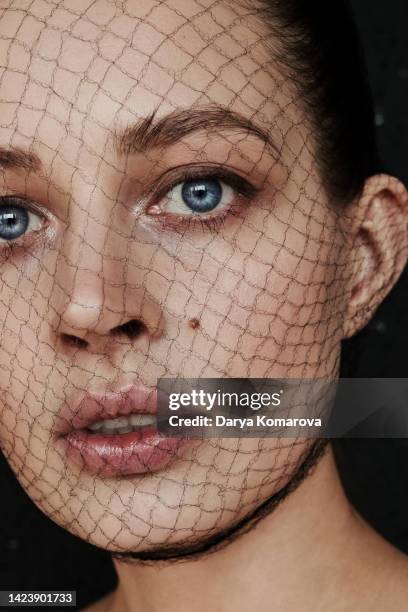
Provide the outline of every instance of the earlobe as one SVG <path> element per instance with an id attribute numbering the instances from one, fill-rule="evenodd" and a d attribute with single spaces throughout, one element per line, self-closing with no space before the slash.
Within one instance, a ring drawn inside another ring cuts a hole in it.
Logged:
<path id="1" fill-rule="evenodd" d="M 408 258 L 408 192 L 400 181 L 388 175 L 377 175 L 367 180 L 363 192 L 358 200 L 351 207 L 348 228 L 350 235 L 350 246 L 348 296 L 343 332 L 344 338 L 351 337 L 363 328 L 369 321 L 378 307 L 397 281 L 406 265 Z"/>

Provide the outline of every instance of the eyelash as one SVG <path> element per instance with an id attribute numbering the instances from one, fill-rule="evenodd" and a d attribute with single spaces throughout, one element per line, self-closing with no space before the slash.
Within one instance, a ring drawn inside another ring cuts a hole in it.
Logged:
<path id="1" fill-rule="evenodd" d="M 212 232 L 217 231 L 221 228 L 229 214 L 238 213 L 244 202 L 253 198 L 259 189 L 235 172 L 221 167 L 208 165 L 204 167 L 190 166 L 186 168 L 179 168 L 169 171 L 161 177 L 151 196 L 147 198 L 149 203 L 145 207 L 145 213 L 149 216 L 149 209 L 160 204 L 162 200 L 178 186 L 187 181 L 208 179 L 217 180 L 229 186 L 234 192 L 233 201 L 220 212 L 213 211 L 209 214 L 199 213 L 188 215 L 179 215 L 162 211 L 153 215 L 155 219 L 168 229 L 180 230 L 181 228 L 185 231 L 198 227 Z M 36 215 L 41 218 L 41 228 L 29 232 L 10 240 L 2 239 L 0 243 L 0 249 L 8 248 L 10 250 L 16 247 L 31 246 L 43 231 L 49 220 L 48 215 L 43 210 L 25 197 L 20 195 L 5 195 L 0 197 L 0 213 L 2 205 L 8 205 L 23 208 L 29 213 Z"/>
<path id="2" fill-rule="evenodd" d="M 229 214 L 239 213 L 244 200 L 249 201 L 261 190 L 237 173 L 225 168 L 213 165 L 204 166 L 191 166 L 167 173 L 161 180 L 162 185 L 157 186 L 146 208 L 147 215 L 150 208 L 156 206 L 173 190 L 186 181 L 210 179 L 215 179 L 231 187 L 235 193 L 233 201 L 225 210 L 206 215 L 200 213 L 189 215 L 179 215 L 163 212 L 157 215 L 157 220 L 168 227 L 170 223 L 173 229 L 177 229 L 181 226 L 185 229 L 197 228 L 197 226 L 204 227 L 212 231 L 220 229 Z M 169 174 L 174 177 L 172 181 L 168 179 Z"/>
<path id="3" fill-rule="evenodd" d="M 34 215 L 40 219 L 41 227 L 38 229 L 32 229 L 29 231 L 14 239 L 8 239 L 0 238 L 0 250 L 6 250 L 9 254 L 16 248 L 26 247 L 29 248 L 39 239 L 43 232 L 49 221 L 49 217 L 45 211 L 40 206 L 21 195 L 14 194 L 0 196 L 0 213 L 2 212 L 2 208 L 8 206 L 24 209 L 29 215 Z M 33 221 L 29 218 L 29 224 Z"/>

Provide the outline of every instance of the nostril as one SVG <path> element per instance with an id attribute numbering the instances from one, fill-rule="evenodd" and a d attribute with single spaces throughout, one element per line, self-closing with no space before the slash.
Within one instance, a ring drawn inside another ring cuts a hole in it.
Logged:
<path id="1" fill-rule="evenodd" d="M 85 348 L 88 346 L 88 342 L 81 338 L 77 336 L 69 334 L 63 333 L 61 335 L 62 340 L 67 344 L 76 348 Z"/>
<path id="2" fill-rule="evenodd" d="M 133 319 L 111 330 L 111 334 L 124 334 L 130 339 L 135 339 L 147 332 L 147 328 L 145 324 L 141 321 L 136 319 Z"/>

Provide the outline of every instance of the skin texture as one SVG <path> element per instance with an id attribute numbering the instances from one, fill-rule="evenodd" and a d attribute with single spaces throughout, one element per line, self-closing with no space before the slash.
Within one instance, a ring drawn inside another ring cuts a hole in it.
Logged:
<path id="1" fill-rule="evenodd" d="M 216 554 L 181 564 L 134 566 L 115 563 L 119 578 L 119 587 L 113 594 L 86 610 L 90 612 L 121 610 L 136 612 L 155 612 L 159 610 L 204 612 L 209 609 L 242 612 L 254 608 L 263 612 L 279 611 L 294 612 L 300 609 L 310 612 L 349 612 L 356 610 L 364 612 L 399 611 L 404 609 L 407 595 L 408 568 L 406 558 L 383 540 L 357 516 L 346 500 L 336 470 L 330 451 L 307 480 L 254 530 Z"/>
<path id="2" fill-rule="evenodd" d="M 25 198 L 33 215 L 33 230 L 12 244 L 0 243 L 1 282 L 0 301 L 0 445 L 28 495 L 50 518 L 87 541 L 117 553 L 146 553 L 173 546 L 186 550 L 241 521 L 290 482 L 310 449 L 311 441 L 299 439 L 231 439 L 195 441 L 157 472 L 121 478 L 105 477 L 67 459 L 56 433 L 59 412 L 75 393 L 86 390 L 104 393 L 138 381 L 153 389 L 158 377 L 337 377 L 341 340 L 362 328 L 401 273 L 407 258 L 407 194 L 398 180 L 383 175 L 369 179 L 360 198 L 339 209 L 324 190 L 316 161 L 314 136 L 292 82 L 277 69 L 265 40 L 268 30 L 241 2 L 148 2 L 9 2 L 0 16 L 0 131 L 1 195 Z M 175 203 L 172 190 L 190 176 L 206 176 L 215 171 L 230 188 L 229 204 L 203 219 Z M 128 333 L 131 321 L 139 322 L 138 333 Z"/>

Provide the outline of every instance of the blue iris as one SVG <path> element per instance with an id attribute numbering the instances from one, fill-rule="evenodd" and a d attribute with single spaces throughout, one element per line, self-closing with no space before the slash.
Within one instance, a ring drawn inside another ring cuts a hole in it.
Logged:
<path id="1" fill-rule="evenodd" d="M 192 211 L 201 213 L 210 211 L 216 208 L 219 204 L 222 198 L 222 187 L 220 183 L 217 179 L 195 179 L 184 181 L 182 189 L 182 197 L 184 202 Z"/>
<path id="2" fill-rule="evenodd" d="M 21 207 L 10 205 L 2 205 L 0 208 L 0 238 L 6 240 L 12 240 L 19 237 L 25 233 L 29 224 L 29 216 L 27 210 Z"/>

